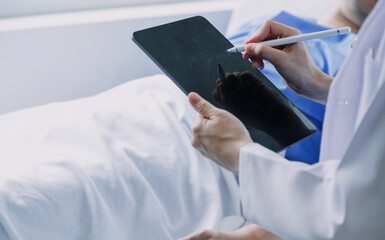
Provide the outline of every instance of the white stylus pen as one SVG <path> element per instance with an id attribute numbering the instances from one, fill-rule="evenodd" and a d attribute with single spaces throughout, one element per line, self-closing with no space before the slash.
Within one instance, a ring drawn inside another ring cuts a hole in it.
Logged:
<path id="1" fill-rule="evenodd" d="M 343 28 L 339 28 L 327 30 L 316 32 L 305 34 L 298 35 L 284 38 L 271 40 L 262 42 L 259 43 L 262 44 L 273 47 L 274 46 L 278 46 L 290 44 L 303 41 L 315 39 L 328 37 L 351 33 L 351 31 L 350 27 L 341 27 Z M 236 46 L 227 50 L 227 52 L 236 53 L 240 53 L 245 51 L 245 49 L 246 45 L 242 45 L 240 46 Z"/>

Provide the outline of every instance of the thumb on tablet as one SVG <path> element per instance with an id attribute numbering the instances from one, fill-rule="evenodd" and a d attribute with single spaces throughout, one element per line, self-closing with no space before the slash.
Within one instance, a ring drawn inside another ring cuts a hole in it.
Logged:
<path id="1" fill-rule="evenodd" d="M 209 119 L 214 112 L 216 108 L 210 103 L 204 99 L 198 94 L 193 92 L 191 92 L 188 96 L 189 101 L 193 108 L 200 114 L 204 117 Z"/>

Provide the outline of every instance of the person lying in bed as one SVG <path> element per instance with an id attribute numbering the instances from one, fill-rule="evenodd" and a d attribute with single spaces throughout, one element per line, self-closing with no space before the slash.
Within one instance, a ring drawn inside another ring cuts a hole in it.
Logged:
<path id="1" fill-rule="evenodd" d="M 335 76 L 345 58 L 349 53 L 362 23 L 375 5 L 376 1 L 370 0 L 340 0 L 337 8 L 327 16 L 317 21 L 304 19 L 282 11 L 271 20 L 299 29 L 301 33 L 305 33 L 324 30 L 330 27 L 337 27 L 350 26 L 353 33 L 346 35 L 333 38 L 329 38 L 307 41 L 306 44 L 316 65 L 324 72 L 331 76 Z M 325 105 L 310 100 L 298 95 L 291 90 L 277 72 L 271 63 L 265 62 L 260 66 L 253 66 L 261 68 L 263 73 L 316 125 L 319 130 L 317 134 L 287 149 L 285 157 L 290 160 L 306 162 L 311 164 L 318 162 Z M 281 238 L 271 233 L 259 226 L 251 224 L 234 231 L 200 230 L 182 239 L 185 240 L 192 240 L 196 239 L 215 240 L 235 239 L 277 240 Z M 249 22 L 244 25 L 232 36 L 229 39 L 236 45 L 253 42 L 254 33 L 261 27 L 261 18 Z"/>

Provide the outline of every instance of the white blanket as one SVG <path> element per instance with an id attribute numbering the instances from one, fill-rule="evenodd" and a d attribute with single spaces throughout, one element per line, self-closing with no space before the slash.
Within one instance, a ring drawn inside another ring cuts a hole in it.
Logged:
<path id="1" fill-rule="evenodd" d="M 31 240 L 56 239 L 175 239 L 201 228 L 215 228 L 222 217 L 227 215 L 240 214 L 240 203 L 237 183 L 234 176 L 201 156 L 190 144 L 191 128 L 195 115 L 185 96 L 169 79 L 162 75 L 158 75 L 151 77 L 132 81 L 96 96 L 69 102 L 55 103 L 0 116 L 0 239 L 26 239 Z"/>

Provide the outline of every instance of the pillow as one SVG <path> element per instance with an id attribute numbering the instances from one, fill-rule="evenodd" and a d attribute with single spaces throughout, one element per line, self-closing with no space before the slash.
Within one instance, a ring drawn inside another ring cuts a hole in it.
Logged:
<path id="1" fill-rule="evenodd" d="M 273 15 L 283 10 L 299 16 L 313 18 L 319 18 L 323 16 L 335 8 L 338 2 L 337 0 L 289 0 L 271 0 L 267 1 L 257 0 L 240 0 L 239 3 L 233 12 L 227 30 L 226 35 L 231 35 L 239 27 L 244 23 L 256 17 Z"/>

